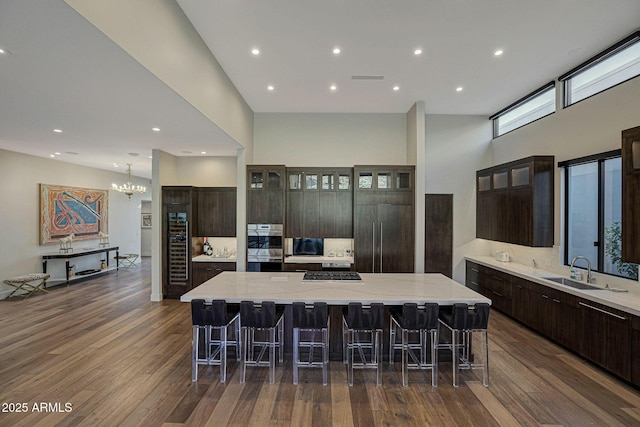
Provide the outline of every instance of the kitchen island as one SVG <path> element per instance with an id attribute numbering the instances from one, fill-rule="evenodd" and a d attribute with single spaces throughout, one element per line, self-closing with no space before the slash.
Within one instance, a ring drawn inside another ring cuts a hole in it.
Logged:
<path id="1" fill-rule="evenodd" d="M 482 303 L 491 303 L 490 299 L 440 274 L 394 273 L 377 274 L 369 273 L 360 273 L 362 281 L 304 281 L 304 273 L 294 272 L 224 272 L 181 296 L 181 301 L 189 302 L 193 299 L 203 299 L 209 301 L 222 298 L 232 305 L 248 299 L 257 303 L 264 301 L 273 301 L 277 304 L 287 305 L 285 312 L 285 350 L 288 354 L 291 350 L 291 311 L 290 304 L 299 301 L 307 303 L 326 302 L 330 307 L 330 356 L 332 360 L 340 360 L 342 356 L 342 338 L 341 323 L 342 307 L 351 302 L 359 302 L 363 304 L 382 303 L 388 306 L 400 306 L 406 302 L 414 302 L 420 304 L 426 302 L 435 302 L 441 305 L 451 305 L 458 302 L 471 304 Z M 389 335 L 386 329 L 388 318 L 385 322 L 385 336 Z M 383 342 L 388 346 L 388 337 Z"/>

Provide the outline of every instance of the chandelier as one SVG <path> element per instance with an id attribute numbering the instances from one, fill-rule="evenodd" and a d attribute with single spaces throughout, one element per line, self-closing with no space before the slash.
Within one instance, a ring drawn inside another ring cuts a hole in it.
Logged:
<path id="1" fill-rule="evenodd" d="M 126 184 L 122 185 L 118 185 L 114 183 L 112 185 L 112 189 L 125 194 L 131 199 L 131 195 L 136 194 L 141 194 L 146 192 L 146 187 L 138 185 L 133 185 L 131 181 L 131 164 L 127 162 L 128 170 L 128 180 Z"/>

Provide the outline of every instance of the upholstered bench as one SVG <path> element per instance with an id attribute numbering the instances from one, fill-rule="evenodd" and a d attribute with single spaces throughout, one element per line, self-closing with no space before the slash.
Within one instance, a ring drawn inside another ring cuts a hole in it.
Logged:
<path id="1" fill-rule="evenodd" d="M 20 276 L 5 280 L 2 282 L 15 288 L 8 296 L 8 299 L 19 291 L 25 291 L 21 294 L 26 299 L 34 293 L 39 291 L 42 292 L 48 292 L 46 289 L 46 281 L 50 278 L 50 274 L 40 273 L 34 273 Z M 38 283 L 31 283 L 40 281 Z"/>

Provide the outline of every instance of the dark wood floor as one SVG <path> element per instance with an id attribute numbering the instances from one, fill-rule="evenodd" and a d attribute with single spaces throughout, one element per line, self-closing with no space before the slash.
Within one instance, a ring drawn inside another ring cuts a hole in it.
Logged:
<path id="1" fill-rule="evenodd" d="M 482 426 L 553 425 L 580 426 L 623 426 L 640 425 L 640 392 L 551 343 L 497 312 L 492 312 L 490 322 L 490 388 L 483 387 L 475 372 L 464 372 L 459 389 L 451 387 L 450 363 L 441 363 L 438 388 L 431 388 L 429 373 L 412 372 L 408 389 L 400 385 L 399 364 L 385 366 L 382 387 L 376 387 L 373 372 L 356 373 L 356 386 L 347 387 L 345 366 L 340 362 L 331 362 L 330 384 L 323 388 L 319 370 L 302 370 L 299 386 L 292 385 L 291 362 L 286 362 L 277 368 L 276 384 L 269 385 L 266 369 L 251 369 L 246 384 L 238 384 L 237 363 L 231 363 L 227 385 L 217 382 L 217 369 L 202 367 L 198 383 L 191 383 L 190 348 L 190 310 L 188 305 L 174 300 L 150 303 L 150 262 L 147 258 L 141 267 L 110 274 L 68 287 L 54 287 L 49 294 L 35 295 L 25 301 L 14 298 L 0 302 L 0 426 L 109 425 L 141 426 L 306 425 Z"/>

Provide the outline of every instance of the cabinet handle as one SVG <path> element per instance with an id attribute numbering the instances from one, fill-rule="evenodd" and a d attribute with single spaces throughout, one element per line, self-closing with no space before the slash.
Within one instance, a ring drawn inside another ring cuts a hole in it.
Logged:
<path id="1" fill-rule="evenodd" d="M 492 291 L 492 293 L 500 297 L 504 296 L 503 295 L 495 291 Z"/>
<path id="2" fill-rule="evenodd" d="M 561 301 L 557 299 L 554 298 L 553 300 L 552 298 L 553 302 L 557 303 L 561 303 Z"/>
<path id="3" fill-rule="evenodd" d="M 473 281 L 470 282 L 470 283 L 476 286 L 479 286 L 479 284 Z"/>
<path id="4" fill-rule="evenodd" d="M 471 268 L 472 271 L 478 273 L 479 273 L 479 270 L 474 268 Z"/>
<path id="5" fill-rule="evenodd" d="M 540 295 L 543 297 L 541 298 L 549 299 L 549 296 L 548 296 L 544 294 Z"/>
<path id="6" fill-rule="evenodd" d="M 584 303 L 580 301 L 579 300 L 579 305 L 589 308 L 608 315 L 616 318 L 622 320 L 626 320 L 626 317 L 620 316 L 616 314 L 607 311 Z"/>
<path id="7" fill-rule="evenodd" d="M 496 276 L 492 276 L 493 279 L 500 281 L 504 281 L 505 280 L 501 278 Z"/>
<path id="8" fill-rule="evenodd" d="M 381 221 L 380 226 L 380 273 L 384 272 L 383 271 L 383 224 Z"/>
<path id="9" fill-rule="evenodd" d="M 376 272 L 375 271 L 375 222 L 372 222 L 372 273 Z"/>

